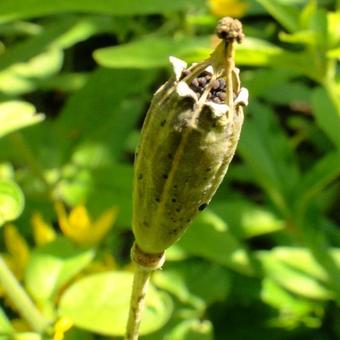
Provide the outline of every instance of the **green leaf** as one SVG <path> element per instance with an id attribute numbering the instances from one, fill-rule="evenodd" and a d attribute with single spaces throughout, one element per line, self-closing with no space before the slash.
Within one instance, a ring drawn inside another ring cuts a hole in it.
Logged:
<path id="1" fill-rule="evenodd" d="M 319 87 L 313 91 L 312 96 L 312 105 L 314 114 L 317 122 L 319 126 L 332 142 L 340 149 L 340 107 L 338 95 L 339 94 L 335 93 L 333 95 L 331 87 L 328 92 L 327 90 L 321 87 Z"/>
<path id="2" fill-rule="evenodd" d="M 295 295 L 286 290 L 271 279 L 265 278 L 262 283 L 261 297 L 263 301 L 275 308 L 278 312 L 278 315 L 270 321 L 272 326 L 288 328 L 290 329 L 298 327 L 302 322 L 309 327 L 314 328 L 321 326 L 323 313 L 319 303 Z"/>
<path id="3" fill-rule="evenodd" d="M 126 326 L 133 278 L 133 274 L 126 272 L 110 272 L 91 275 L 80 280 L 75 283 L 66 290 L 62 296 L 59 306 L 59 315 L 71 318 L 76 326 L 87 330 L 105 335 L 118 336 L 124 335 Z M 167 294 L 158 292 L 150 285 L 146 297 L 146 307 L 144 311 L 141 326 L 141 334 L 149 333 L 160 329 L 168 320 L 172 312 L 172 303 L 171 299 Z"/>
<path id="4" fill-rule="evenodd" d="M 62 286 L 75 276 L 91 262 L 95 254 L 94 249 L 79 247 L 74 244 L 69 240 L 65 238 L 59 238 L 54 241 L 42 247 L 36 249 L 32 252 L 26 269 L 25 278 L 26 287 L 33 297 L 38 301 L 42 303 L 54 297 L 54 296 Z"/>
<path id="5" fill-rule="evenodd" d="M 327 186 L 331 182 L 337 178 L 340 174 L 340 152 L 331 152 L 317 162 L 305 175 L 302 179 L 298 186 L 296 190 L 297 202 L 300 206 L 306 204 L 309 200 L 315 196 Z"/>
<path id="6" fill-rule="evenodd" d="M 52 1 L 30 0 L 2 0 L 0 4 L 0 22 L 4 22 L 24 18 L 34 18 L 47 15 L 62 13 L 68 13 L 72 12 L 81 13 L 92 13 L 119 16 L 127 16 L 165 13 L 175 11 L 189 9 L 194 1 L 195 7 L 204 5 L 203 0 L 174 0 L 165 2 L 161 2 L 157 0 L 132 0 L 128 1 L 122 0 L 98 0 L 95 2 L 91 0 L 56 0 Z"/>
<path id="7" fill-rule="evenodd" d="M 119 163 L 109 166 L 92 170 L 72 165 L 64 168 L 62 178 L 59 182 L 57 188 L 58 192 L 65 201 L 72 206 L 86 201 L 91 209 L 91 215 L 96 216 L 105 210 L 116 206 L 119 212 L 117 221 L 117 225 L 121 225 L 129 228 L 131 221 L 131 208 L 132 204 L 131 197 L 132 188 L 133 168 L 122 163 Z"/>
<path id="8" fill-rule="evenodd" d="M 245 120 L 241 137 L 239 144 L 238 151 L 247 164 L 259 185 L 264 188 L 273 201 L 284 214 L 289 214 L 289 208 L 288 203 L 299 179 L 299 173 L 291 145 L 277 122 L 274 112 L 267 106 L 254 101 L 248 109 L 254 114 Z"/>
<path id="9" fill-rule="evenodd" d="M 77 328 L 72 327 L 71 329 L 67 331 L 64 335 L 64 339 L 62 340 L 94 340 L 95 335 L 86 331 L 81 330 Z"/>
<path id="10" fill-rule="evenodd" d="M 6 222 L 16 219 L 22 212 L 24 208 L 24 203 L 25 203 L 23 194 L 21 190 L 18 185 L 14 182 L 8 179 L 0 179 L 0 227 Z"/>
<path id="11" fill-rule="evenodd" d="M 122 156 L 129 132 L 134 129 L 139 118 L 144 104 L 146 100 L 145 93 L 148 87 L 154 78 L 154 72 L 124 70 L 120 70 L 99 68 L 91 74 L 85 86 L 79 91 L 70 96 L 58 118 L 58 127 L 64 133 L 60 136 L 64 147 L 75 140 L 83 139 L 83 143 L 89 140 L 95 140 L 96 143 L 100 142 L 104 142 L 108 152 L 113 156 L 115 160 Z"/>
<path id="12" fill-rule="evenodd" d="M 44 116 L 41 114 L 35 114 L 35 110 L 34 106 L 29 103 L 21 101 L 9 101 L 7 102 L 0 103 L 0 137 L 17 130 L 21 129 L 21 128 L 35 124 L 43 120 Z"/>
<path id="13" fill-rule="evenodd" d="M 0 91 L 7 95 L 17 95 L 33 91 L 37 87 L 38 81 L 53 75 L 61 69 L 63 61 L 63 54 L 61 50 L 53 48 L 51 48 L 37 55 L 25 62 L 17 62 L 0 72 Z"/>
<path id="14" fill-rule="evenodd" d="M 234 234 L 241 238 L 249 238 L 275 232 L 284 229 L 285 223 L 282 219 L 278 218 L 275 214 L 267 209 L 251 203 L 249 201 L 241 200 L 235 200 L 229 201 L 222 200 L 218 201 L 213 201 L 210 208 L 229 225 Z"/>
<path id="15" fill-rule="evenodd" d="M 191 38 L 181 36 L 183 37 L 158 37 L 139 40 L 123 45 L 99 49 L 94 52 L 94 59 L 102 66 L 114 68 L 149 68 L 160 67 L 169 65 L 168 57 L 172 55 L 189 61 L 199 60 L 208 57 L 213 48 L 209 51 L 211 44 L 210 37 Z"/>
<path id="16" fill-rule="evenodd" d="M 165 270 L 156 272 L 153 277 L 153 282 L 160 288 L 168 291 L 173 294 L 183 303 L 188 303 L 200 310 L 204 310 L 208 305 L 225 299 L 230 289 L 230 278 L 226 269 L 216 264 L 212 264 L 208 262 L 200 262 L 196 260 L 190 260 L 172 264 L 170 263 L 165 266 Z"/>
<path id="17" fill-rule="evenodd" d="M 49 91 L 72 92 L 79 90 L 87 83 L 88 79 L 88 73 L 84 72 L 83 73 L 79 72 L 75 72 L 71 73 L 63 72 L 63 73 L 52 76 L 46 79 L 40 79 L 37 83 L 39 88 L 43 90 Z"/>
<path id="18" fill-rule="evenodd" d="M 290 34 L 288 34 L 284 32 L 280 32 L 279 37 L 282 42 L 294 43 L 297 44 L 314 45 L 316 44 L 316 40 L 317 36 L 315 32 L 308 30 L 305 31 L 303 30 Z"/>
<path id="19" fill-rule="evenodd" d="M 329 300 L 334 298 L 334 294 L 324 285 L 317 279 L 287 264 L 274 256 L 275 251 L 263 251 L 258 253 L 258 257 L 262 264 L 266 277 L 271 279 L 284 288 L 300 296 L 312 299 L 321 300 Z M 300 261 L 296 257 L 294 261 Z"/>
<path id="20" fill-rule="evenodd" d="M 44 340 L 43 336 L 40 334 L 32 332 L 20 332 L 16 333 L 14 337 L 2 339 L 0 335 L 0 340 L 14 340 L 12 339 L 19 340 Z"/>
<path id="21" fill-rule="evenodd" d="M 338 46 L 338 51 L 340 48 L 339 46 L 340 42 L 340 31 L 339 27 L 340 17 L 340 12 L 339 10 L 335 12 L 329 12 L 327 13 L 328 33 L 329 46 L 334 47 Z"/>
<path id="22" fill-rule="evenodd" d="M 98 33 L 112 30 L 111 23 L 108 18 L 96 17 L 81 17 L 67 16 L 53 22 L 42 29 L 40 33 L 10 46 L 5 53 L 0 56 L 0 70 L 5 70 L 11 66 L 11 72 L 20 76 L 18 69 L 23 73 L 25 68 L 34 68 L 36 73 L 40 72 L 36 69 L 44 59 L 44 56 L 36 57 L 51 49 L 55 51 L 65 49 Z M 54 72 L 58 71 L 62 65 L 60 60 L 54 67 Z M 42 70 L 51 66 L 47 60 L 47 65 L 42 68 Z M 35 57 L 37 59 L 31 59 Z"/>
<path id="23" fill-rule="evenodd" d="M 1 307 L 0 308 L 0 334 L 3 333 L 9 333 L 7 334 L 14 332 L 14 329 L 11 324 L 5 313 Z"/>
<path id="24" fill-rule="evenodd" d="M 282 4 L 282 1 L 276 0 L 256 0 L 286 29 L 291 32 L 295 32 L 299 27 L 299 12 L 300 12 L 298 8 L 294 8 L 291 4 Z"/>
<path id="25" fill-rule="evenodd" d="M 203 257 L 204 258 L 230 267 L 245 274 L 249 275 L 254 274 L 255 270 L 252 264 L 246 249 L 242 245 L 230 232 L 225 222 L 212 212 L 210 211 L 205 211 L 198 216 L 178 243 L 183 248 L 190 254 Z"/>
<path id="26" fill-rule="evenodd" d="M 306 52 L 291 52 L 263 40 L 254 38 L 246 38 L 243 43 L 238 45 L 236 51 L 236 65 L 265 66 L 292 71 L 298 74 L 302 74 L 307 75 L 312 78 L 318 79 L 319 74 L 315 70 L 313 63 L 306 63 L 306 60 L 310 60 L 310 55 Z"/>
<path id="27" fill-rule="evenodd" d="M 188 319 L 181 322 L 169 332 L 165 335 L 164 340 L 214 340 L 213 333 L 213 326 L 211 322 L 207 320 Z"/>
<path id="28" fill-rule="evenodd" d="M 297 270 L 313 277 L 325 283 L 329 283 L 329 275 L 325 268 L 314 258 L 312 253 L 308 250 L 304 248 L 280 247 L 276 247 L 271 253 L 274 257 L 293 268 Z M 330 247 L 327 251 L 328 255 L 335 266 L 340 268 L 340 249 L 330 249 Z"/>
<path id="29" fill-rule="evenodd" d="M 340 47 L 332 49 L 330 49 L 327 53 L 327 57 L 340 60 Z"/>

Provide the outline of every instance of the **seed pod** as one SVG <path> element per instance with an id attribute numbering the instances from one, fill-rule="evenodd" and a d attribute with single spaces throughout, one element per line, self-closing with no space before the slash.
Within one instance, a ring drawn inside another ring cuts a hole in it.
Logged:
<path id="1" fill-rule="evenodd" d="M 244 36 L 237 25 L 238 32 L 224 34 L 220 22 L 219 35 L 223 39 L 207 61 L 187 67 L 186 63 L 174 57 L 170 57 L 174 75 L 155 93 L 143 126 L 140 143 L 136 154 L 133 202 L 133 230 L 138 247 L 146 253 L 154 254 L 161 253 L 180 237 L 194 217 L 207 206 L 222 180 L 236 149 L 243 121 L 243 106 L 247 104 L 248 92 L 245 88 L 240 88 L 239 70 L 234 67 L 232 48 L 234 41 L 239 41 Z M 220 21 L 229 29 L 230 24 Z M 233 20 L 226 17 L 221 20 Z"/>

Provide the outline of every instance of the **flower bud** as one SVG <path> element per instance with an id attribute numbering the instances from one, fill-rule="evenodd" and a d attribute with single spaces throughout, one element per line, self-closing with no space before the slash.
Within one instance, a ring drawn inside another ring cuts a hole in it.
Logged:
<path id="1" fill-rule="evenodd" d="M 243 121 L 243 106 L 247 105 L 248 91 L 240 87 L 239 70 L 233 65 L 233 41 L 240 41 L 243 35 L 239 25 L 234 25 L 236 20 L 225 18 L 220 21 L 218 28 L 218 35 L 222 40 L 208 60 L 189 66 L 183 61 L 174 57 L 170 57 L 174 75 L 155 93 L 143 126 L 140 143 L 136 154 L 133 201 L 133 230 L 138 247 L 144 252 L 152 254 L 162 253 L 168 247 L 178 240 L 194 217 L 208 205 L 224 176 L 237 146 Z M 234 24 L 230 25 L 230 19 Z"/>

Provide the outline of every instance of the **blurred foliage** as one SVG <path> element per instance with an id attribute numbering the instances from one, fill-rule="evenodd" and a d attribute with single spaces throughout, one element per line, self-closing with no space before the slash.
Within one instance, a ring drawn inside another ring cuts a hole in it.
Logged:
<path id="1" fill-rule="evenodd" d="M 119 337 L 124 333 L 132 275 L 129 260 L 133 157 L 143 119 L 154 90 L 170 75 L 168 56 L 174 55 L 191 62 L 207 57 L 216 41 L 212 34 L 218 17 L 229 15 L 241 17 L 247 38 L 237 49 L 237 65 L 242 69 L 241 77 L 251 96 L 238 151 L 227 176 L 209 208 L 196 219 L 181 241 L 169 250 L 164 270 L 155 273 L 142 326 L 142 338 L 147 340 L 234 339 L 340 339 L 340 231 L 339 227 L 340 169 L 340 1 L 292 0 L 173 0 L 169 1 L 147 0 L 54 0 L 1 0 L 0 5 L 0 197 L 1 254 L 42 313 L 52 324 L 46 335 L 37 333 L 28 326 L 0 287 L 0 339 L 47 339 L 87 340 Z"/>

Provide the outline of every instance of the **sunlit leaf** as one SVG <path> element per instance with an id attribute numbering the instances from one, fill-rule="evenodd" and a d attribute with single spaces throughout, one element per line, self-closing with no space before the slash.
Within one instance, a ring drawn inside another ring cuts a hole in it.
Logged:
<path id="1" fill-rule="evenodd" d="M 11 325 L 10 321 L 3 310 L 1 306 L 0 308 L 0 334 L 3 333 L 7 333 L 9 334 L 13 332 L 14 330 L 13 326 Z"/>
<path id="2" fill-rule="evenodd" d="M 284 247 L 276 247 L 272 252 L 272 256 L 273 256 L 291 267 L 296 269 L 320 280 L 323 282 L 327 283 L 329 279 L 329 276 L 325 268 L 314 258 L 312 253 L 307 249 L 302 248 Z M 335 266 L 340 268 L 340 249 L 329 249 L 328 251 L 329 255 Z"/>
<path id="3" fill-rule="evenodd" d="M 340 60 L 340 47 L 332 49 L 327 52 L 327 56 L 330 58 L 332 58 Z"/>
<path id="4" fill-rule="evenodd" d="M 213 326 L 211 322 L 207 320 L 188 319 L 180 323 L 169 332 L 167 334 L 164 338 L 164 340 L 214 340 L 213 333 Z"/>
<path id="5" fill-rule="evenodd" d="M 249 238 L 270 233 L 276 232 L 283 229 L 285 225 L 284 221 L 268 210 L 259 206 L 252 204 L 245 200 L 235 200 L 231 201 L 227 200 L 220 200 L 222 201 L 212 202 L 211 208 L 220 217 L 230 225 L 231 230 L 238 236 L 242 238 Z"/>
<path id="6" fill-rule="evenodd" d="M 179 242 L 179 245 L 185 249 L 190 254 L 195 255 L 230 267 L 245 274 L 253 274 L 254 272 L 249 255 L 243 246 L 230 232 L 225 222 L 211 211 L 206 211 L 197 217 Z"/>
<path id="7" fill-rule="evenodd" d="M 164 271 L 156 272 L 153 278 L 153 282 L 159 287 L 175 295 L 177 299 L 184 303 L 189 303 L 198 309 L 204 309 L 211 303 L 224 300 L 229 292 L 230 286 L 230 279 L 226 269 L 216 264 L 212 264 L 208 262 L 200 262 L 193 260 L 174 264 L 168 264 Z M 204 271 L 204 276 L 201 275 Z"/>
<path id="8" fill-rule="evenodd" d="M 23 194 L 21 190 L 16 183 L 10 180 L 6 179 L 0 179 L 0 226 L 2 226 L 5 222 L 10 221 L 15 219 L 22 213 L 24 206 L 24 198 Z"/>
<path id="9" fill-rule="evenodd" d="M 44 302 L 52 298 L 62 286 L 88 265 L 95 255 L 94 249 L 78 247 L 68 240 L 63 238 L 59 238 L 52 242 L 39 248 L 36 248 L 32 253 L 26 270 L 25 279 L 27 289 L 37 301 Z"/>
<path id="10" fill-rule="evenodd" d="M 184 37 L 167 38 L 163 37 L 159 37 L 157 38 L 150 38 L 136 41 L 123 45 L 99 49 L 94 52 L 94 58 L 101 66 L 116 68 L 128 67 L 133 68 L 151 68 L 165 66 L 169 64 L 168 58 L 172 55 L 190 61 L 199 60 L 198 56 L 205 55 L 207 58 L 209 54 L 209 49 L 212 45 L 209 37 L 192 38 Z"/>
<path id="11" fill-rule="evenodd" d="M 33 0 L 2 0 L 0 7 L 0 22 L 3 22 L 17 19 L 37 17 L 47 15 L 71 12 L 82 13 L 91 13 L 120 16 L 129 16 L 141 14 L 151 14 L 164 13 L 189 8 L 193 0 L 174 0 L 160 3 L 158 0 L 131 0 L 127 2 L 123 0 L 98 0 L 94 2 L 91 0 L 70 0 L 66 1 L 62 0 L 49 1 Z M 203 0 L 194 0 L 195 5 L 199 6 L 203 5 Z"/>
<path id="12" fill-rule="evenodd" d="M 338 96 L 335 92 L 333 95 L 331 88 L 328 92 L 323 87 L 318 87 L 320 88 L 315 89 L 312 95 L 312 101 L 313 109 L 315 116 L 317 122 L 320 127 L 325 133 L 332 142 L 340 149 L 340 133 L 339 135 L 340 127 L 340 101 Z M 335 105 L 338 101 L 339 106 Z"/>
<path id="13" fill-rule="evenodd" d="M 273 67 L 296 72 L 298 74 L 304 74 L 316 79 L 318 76 L 312 63 L 306 63 L 306 59 L 311 58 L 307 52 L 294 52 L 288 51 L 280 47 L 266 41 L 250 37 L 245 39 L 243 43 L 237 46 L 236 53 L 236 63 L 239 65 L 262 66 Z"/>
<path id="14" fill-rule="evenodd" d="M 329 45 L 332 46 L 339 46 L 340 43 L 340 30 L 339 26 L 340 16 L 340 12 L 339 10 L 335 12 L 329 12 L 327 13 L 328 33 Z M 340 49 L 339 47 L 337 48 Z"/>
<path id="15" fill-rule="evenodd" d="M 37 87 L 38 80 L 45 79 L 61 70 L 63 59 L 63 54 L 61 50 L 52 48 L 24 62 L 13 63 L 12 65 L 0 72 L 0 91 L 8 95 L 17 95 L 32 91 Z"/>
<path id="16" fill-rule="evenodd" d="M 267 192 L 280 210 L 284 213 L 288 213 L 288 201 L 290 196 L 294 191 L 295 186 L 299 178 L 299 174 L 297 164 L 294 158 L 293 150 L 286 136 L 281 130 L 274 113 L 269 106 L 264 105 L 254 101 L 249 108 L 253 113 L 252 117 L 248 117 L 244 124 L 238 150 L 241 156 L 252 170 L 252 173 L 257 181 Z"/>
<path id="17" fill-rule="evenodd" d="M 297 193 L 297 203 L 301 205 L 306 203 L 310 199 L 317 194 L 322 190 L 331 182 L 337 178 L 340 174 L 340 152 L 331 152 L 321 159 L 312 167 L 308 171 L 305 175 L 302 180 L 299 184 L 296 191 Z"/>
<path id="18" fill-rule="evenodd" d="M 59 308 L 59 314 L 70 318 L 77 327 L 105 335 L 113 335 L 120 336 L 124 335 L 127 320 L 133 274 L 126 272 L 109 272 L 88 276 L 78 281 L 68 288 L 61 297 Z M 141 326 L 141 334 L 145 334 L 156 330 L 162 327 L 168 320 L 172 312 L 172 305 L 170 297 L 164 293 L 160 293 L 150 285 L 146 299 L 146 305 Z"/>
<path id="19" fill-rule="evenodd" d="M 284 4 L 280 1 L 276 0 L 256 0 L 281 24 L 281 25 L 289 31 L 293 32 L 297 30 L 299 26 L 298 27 L 299 9 L 294 7 L 290 4 Z"/>
<path id="20" fill-rule="evenodd" d="M 273 256 L 271 252 L 261 252 L 257 255 L 263 266 L 264 271 L 267 276 L 286 289 L 303 297 L 319 300 L 329 300 L 334 298 L 334 293 L 323 284 L 316 278 L 294 268 Z"/>
<path id="21" fill-rule="evenodd" d="M 267 278 L 263 281 L 261 293 L 261 297 L 264 302 L 272 306 L 278 311 L 278 315 L 272 318 L 270 324 L 278 327 L 293 328 L 298 327 L 301 322 L 313 328 L 315 327 L 319 327 L 322 321 L 323 311 L 319 302 L 309 300 L 300 296 L 298 296 L 288 291 L 271 279 Z"/>
<path id="22" fill-rule="evenodd" d="M 37 114 L 33 105 L 29 103 L 21 101 L 9 101 L 7 102 L 0 103 L 0 137 L 1 137 L 11 132 L 21 129 L 21 128 L 35 124 L 43 120 L 44 116 L 41 114 Z"/>

